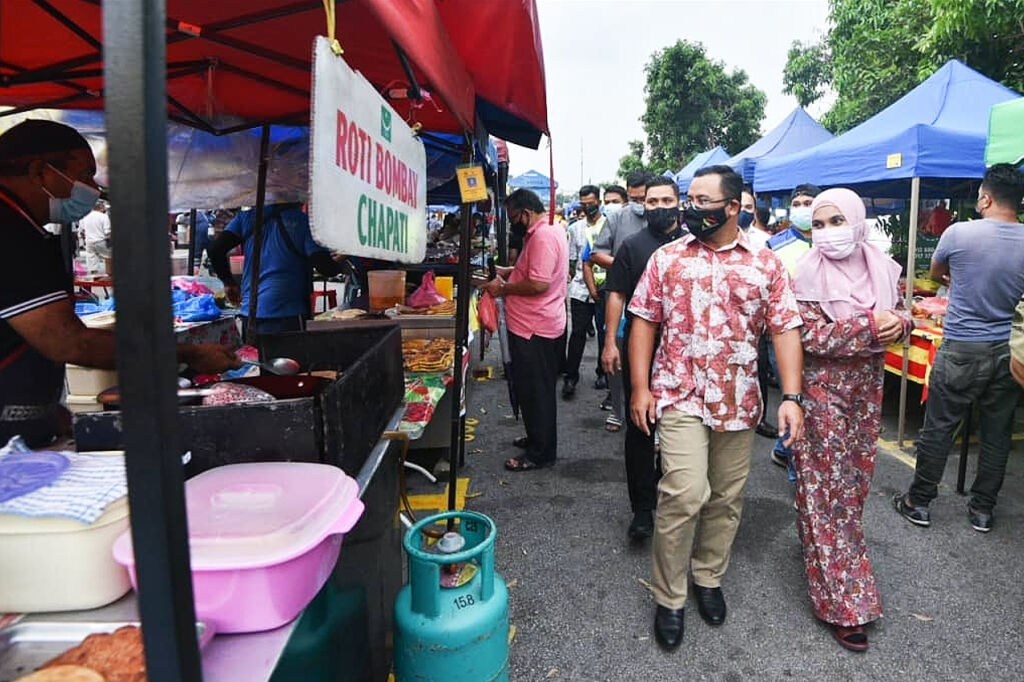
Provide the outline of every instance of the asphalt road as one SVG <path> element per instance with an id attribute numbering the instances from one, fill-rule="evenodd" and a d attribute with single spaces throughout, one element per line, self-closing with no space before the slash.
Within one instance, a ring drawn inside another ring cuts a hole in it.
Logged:
<path id="1" fill-rule="evenodd" d="M 629 516 L 620 435 L 603 430 L 605 414 L 596 408 L 604 394 L 593 389 L 588 369 L 573 402 L 559 401 L 559 462 L 551 469 L 521 473 L 505 472 L 501 463 L 514 452 L 510 442 L 523 431 L 511 415 L 505 382 L 500 378 L 472 383 L 469 414 L 479 420 L 462 475 L 471 477 L 471 491 L 483 493 L 467 505 L 492 517 L 498 523 L 498 568 L 511 587 L 511 620 L 517 631 L 510 651 L 513 681 L 547 680 L 625 681 L 632 680 L 1019 680 L 1024 679 L 1024 570 L 1024 552 L 1020 539 L 1024 521 L 1024 470 L 1019 443 L 1015 443 L 992 533 L 977 534 L 966 522 L 965 499 L 953 491 L 957 455 L 950 456 L 945 485 L 932 508 L 933 526 L 927 530 L 912 526 L 893 512 L 888 498 L 909 483 L 912 471 L 905 462 L 881 450 L 865 520 L 869 549 L 882 594 L 885 616 L 870 629 L 871 651 L 860 655 L 842 650 L 810 611 L 792 504 L 792 492 L 783 470 L 768 462 L 769 440 L 756 438 L 742 522 L 723 588 L 729 608 L 728 622 L 715 630 L 705 625 L 690 602 L 683 645 L 672 654 L 661 651 L 652 637 L 653 599 L 645 584 L 650 578 L 649 546 L 631 549 L 625 537 Z M 495 343 L 482 364 L 501 368 Z M 592 369 L 596 346 L 591 340 L 583 365 Z M 888 408 L 886 434 L 895 433 L 893 407 Z M 912 409 L 911 426 L 921 414 Z M 972 450 L 969 486 L 975 461 Z"/>

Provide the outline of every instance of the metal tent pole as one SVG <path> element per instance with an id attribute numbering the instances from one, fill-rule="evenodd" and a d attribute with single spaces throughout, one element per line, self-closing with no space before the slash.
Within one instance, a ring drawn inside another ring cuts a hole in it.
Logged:
<path id="1" fill-rule="evenodd" d="M 913 177 L 911 183 L 910 213 L 908 229 L 908 242 L 907 265 L 905 285 L 905 305 L 908 313 L 913 305 L 913 291 L 915 274 L 917 229 L 920 193 L 920 177 Z M 902 449 L 905 435 L 906 417 L 907 384 L 911 335 L 909 334 L 903 342 L 902 365 L 900 384 L 898 430 L 897 442 L 898 448 Z"/>
<path id="2" fill-rule="evenodd" d="M 508 265 L 507 223 L 504 202 L 508 177 L 508 161 L 503 161 L 498 164 L 495 195 L 496 207 L 496 234 L 498 257 L 498 262 L 504 266 Z"/>
<path id="3" fill-rule="evenodd" d="M 115 231 L 117 310 L 121 323 L 116 327 L 117 366 L 123 398 L 123 427 L 132 534 L 138 579 L 138 595 L 149 681 L 155 682 L 201 681 L 199 652 L 196 640 L 176 393 L 176 365 L 169 284 L 170 272 L 166 225 L 167 207 L 167 114 L 165 70 L 165 9 L 162 0 L 103 0 L 104 72 L 112 202 L 125 229 Z"/>
<path id="4" fill-rule="evenodd" d="M 197 209 L 191 208 L 189 215 L 189 244 L 187 266 L 187 274 L 191 277 L 194 273 L 195 261 L 196 257 L 197 229 Z"/>
<path id="5" fill-rule="evenodd" d="M 455 338 L 454 374 L 452 387 L 453 401 L 449 457 L 448 510 L 456 509 L 456 488 L 464 435 L 464 419 L 461 412 L 463 387 L 464 382 L 462 369 L 464 348 L 468 337 L 468 321 L 469 299 L 472 294 L 470 283 L 471 234 L 472 224 L 472 204 L 465 203 L 461 204 L 461 229 L 457 283 L 458 294 L 457 298 Z M 472 158 L 473 149 L 471 141 L 467 141 L 467 146 L 462 160 L 468 164 Z"/>
<path id="6" fill-rule="evenodd" d="M 250 267 L 249 308 L 247 316 L 247 327 L 246 342 L 255 346 L 257 334 L 257 319 L 261 261 L 261 253 L 263 244 L 264 220 L 267 175 L 269 163 L 269 147 L 270 125 L 263 125 L 261 131 L 260 155 L 258 171 L 256 203 L 252 239 L 252 261 Z"/>

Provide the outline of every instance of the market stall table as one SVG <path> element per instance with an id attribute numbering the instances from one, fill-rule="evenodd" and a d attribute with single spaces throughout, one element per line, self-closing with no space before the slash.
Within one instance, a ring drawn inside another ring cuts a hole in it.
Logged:
<path id="1" fill-rule="evenodd" d="M 294 621 L 274 630 L 253 633 L 212 635 L 201 625 L 196 629 L 200 635 L 203 675 L 208 682 L 257 682 L 292 679 L 285 672 L 308 664 L 303 656 L 310 643 L 310 634 L 321 637 L 333 635 L 332 650 L 343 649 L 351 627 L 325 633 L 323 610 L 334 608 L 337 596 L 355 588 L 372 600 L 375 593 L 388 602 L 401 584 L 401 563 L 397 561 L 399 538 L 380 532 L 379 518 L 390 519 L 397 504 L 396 469 L 399 449 L 390 440 L 381 439 L 367 458 L 355 478 L 368 512 L 349 534 L 334 573 L 335 577 Z M 122 625 L 139 623 L 137 596 L 134 591 L 101 608 L 80 611 L 0 615 L 0 682 L 12 682 L 77 643 L 83 633 L 111 630 Z M 379 669 L 385 657 L 387 623 L 377 623 L 378 637 L 362 637 L 363 650 L 344 652 L 354 659 L 343 663 L 369 672 L 371 665 Z M 365 585 L 356 578 L 367 555 L 398 568 L 398 575 L 388 576 L 374 571 Z M 385 427 L 390 430 L 397 426 L 400 415 L 396 410 Z M 339 618 L 354 616 L 348 612 L 331 614 L 337 627 L 344 624 Z M 310 610 L 317 610 L 308 627 L 304 626 L 303 619 Z M 294 635 L 302 640 L 294 651 L 289 648 Z"/>

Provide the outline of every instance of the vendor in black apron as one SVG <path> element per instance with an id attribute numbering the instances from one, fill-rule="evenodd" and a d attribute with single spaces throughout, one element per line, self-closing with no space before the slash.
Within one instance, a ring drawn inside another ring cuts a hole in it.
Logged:
<path id="1" fill-rule="evenodd" d="M 61 432 L 60 415 L 65 363 L 105 369 L 115 369 L 115 344 L 113 332 L 86 328 L 74 313 L 73 280 L 62 258 L 60 241 L 41 227 L 46 223 L 70 223 L 88 214 L 100 193 L 94 181 L 97 163 L 85 139 L 74 129 L 52 121 L 28 120 L 0 135 L 0 228 L 8 264 L 0 272 L 0 447 L 13 435 L 21 435 L 33 448 L 48 444 Z M 215 345 L 178 346 L 178 358 L 200 372 L 218 372 L 240 365 L 232 351 Z"/>

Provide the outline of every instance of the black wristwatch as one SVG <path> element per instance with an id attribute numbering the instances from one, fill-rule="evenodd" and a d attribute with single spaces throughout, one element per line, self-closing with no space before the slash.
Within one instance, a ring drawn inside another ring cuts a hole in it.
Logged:
<path id="1" fill-rule="evenodd" d="M 806 409 L 806 401 L 804 396 L 801 392 L 796 394 L 782 394 L 781 399 L 783 401 L 792 401 L 798 404 L 801 409 Z"/>

